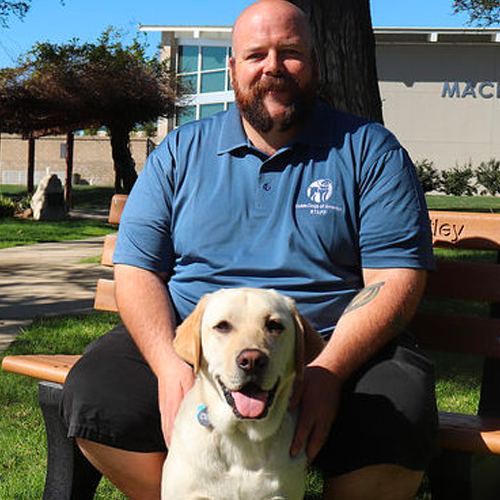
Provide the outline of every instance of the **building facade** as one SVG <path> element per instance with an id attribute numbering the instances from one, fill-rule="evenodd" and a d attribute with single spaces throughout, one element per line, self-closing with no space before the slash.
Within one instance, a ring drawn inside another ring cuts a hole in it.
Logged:
<path id="1" fill-rule="evenodd" d="M 441 170 L 471 162 L 475 165 L 493 158 L 500 158 L 500 29 L 455 29 L 375 28 L 377 64 L 385 124 L 399 139 L 408 150 L 415 161 L 430 160 Z M 168 58 L 180 76 L 192 89 L 191 95 L 186 98 L 177 119 L 161 122 L 160 135 L 164 135 L 175 126 L 190 120 L 197 119 L 225 109 L 234 98 L 228 74 L 231 28 L 226 26 L 142 26 L 140 30 L 161 32 L 162 58 Z"/>

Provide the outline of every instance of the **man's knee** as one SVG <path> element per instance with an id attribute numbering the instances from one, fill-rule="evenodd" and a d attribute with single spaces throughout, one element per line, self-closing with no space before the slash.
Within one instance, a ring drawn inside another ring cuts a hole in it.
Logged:
<path id="1" fill-rule="evenodd" d="M 149 368 L 145 363 L 125 357 L 106 357 L 104 360 L 101 354 L 90 353 L 84 356 L 71 370 L 64 385 L 61 407 L 61 414 L 68 428 L 68 436 L 76 438 L 86 439 L 113 447 L 140 452 L 164 452 L 166 448 L 163 438 L 157 396 L 157 381 Z"/>
<path id="2" fill-rule="evenodd" d="M 324 500 L 377 500 L 381 499 L 388 500 L 409 500 L 415 497 L 423 477 L 423 471 L 414 471 L 397 465 L 374 465 L 335 477 L 325 478 L 324 487 Z"/>

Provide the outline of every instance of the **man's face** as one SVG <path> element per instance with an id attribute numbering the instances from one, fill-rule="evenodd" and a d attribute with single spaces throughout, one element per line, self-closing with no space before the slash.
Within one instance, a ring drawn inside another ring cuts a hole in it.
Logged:
<path id="1" fill-rule="evenodd" d="M 305 119 L 312 108 L 316 95 L 318 79 L 316 64 L 313 60 L 311 46 L 305 26 L 285 12 L 269 12 L 265 8 L 236 25 L 233 40 L 233 56 L 231 62 L 231 76 L 237 104 L 244 118 L 257 130 L 264 133 L 268 132 L 276 126 L 278 130 L 285 131 L 300 125 Z"/>

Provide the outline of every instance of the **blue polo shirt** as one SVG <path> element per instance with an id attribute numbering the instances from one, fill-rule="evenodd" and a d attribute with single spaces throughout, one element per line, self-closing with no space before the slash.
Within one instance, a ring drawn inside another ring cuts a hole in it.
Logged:
<path id="1" fill-rule="evenodd" d="M 169 273 L 168 286 L 174 306 L 181 320 L 190 313 L 202 295 L 220 288 L 246 286 L 276 289 L 295 298 L 299 309 L 321 333 L 327 334 L 332 331 L 344 308 L 363 285 L 361 269 L 398 267 L 431 269 L 433 265 L 430 229 L 425 201 L 411 160 L 393 135 L 379 125 L 334 110 L 319 100 L 310 120 L 289 145 L 270 157 L 252 146 L 246 136 L 236 107 L 206 119 L 187 124 L 173 131 L 150 156 L 133 189 L 122 216 L 113 262 Z"/>

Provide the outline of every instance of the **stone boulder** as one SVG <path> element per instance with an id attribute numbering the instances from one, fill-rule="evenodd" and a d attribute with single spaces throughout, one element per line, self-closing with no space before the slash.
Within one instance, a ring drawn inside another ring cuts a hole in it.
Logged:
<path id="1" fill-rule="evenodd" d="M 67 218 L 68 212 L 64 197 L 64 191 L 62 183 L 56 174 L 48 174 L 41 180 L 35 193 L 31 201 L 31 207 L 33 211 L 33 219 L 38 220 L 55 221 Z"/>

